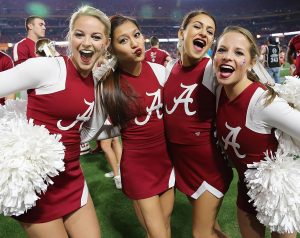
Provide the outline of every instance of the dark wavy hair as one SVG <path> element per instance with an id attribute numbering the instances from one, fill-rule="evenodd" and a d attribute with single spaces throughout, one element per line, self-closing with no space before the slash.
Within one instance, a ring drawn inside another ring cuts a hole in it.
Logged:
<path id="1" fill-rule="evenodd" d="M 118 64 L 114 71 L 110 70 L 104 77 L 102 81 L 103 89 L 102 87 L 102 92 L 100 92 L 100 87 L 98 87 L 98 94 L 101 93 L 100 102 L 102 107 L 106 112 L 108 114 L 113 125 L 123 127 L 127 124 L 132 117 L 132 113 L 131 112 L 134 106 L 138 110 L 140 110 L 138 104 L 137 95 L 127 82 L 123 82 L 121 87 L 120 80 L 120 70 Z M 110 34 L 111 42 L 113 42 L 115 29 L 119 26 L 127 22 L 130 22 L 137 26 L 138 30 L 140 28 L 136 20 L 132 18 L 126 16 L 120 15 L 115 15 L 110 17 L 111 27 L 111 32 Z M 110 51 L 114 50 L 113 49 L 113 45 L 111 43 Z"/>

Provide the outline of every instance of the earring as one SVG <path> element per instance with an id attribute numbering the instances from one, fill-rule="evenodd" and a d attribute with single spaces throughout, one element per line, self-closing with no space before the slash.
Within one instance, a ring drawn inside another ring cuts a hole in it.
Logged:
<path id="1" fill-rule="evenodd" d="M 182 42 L 179 38 L 179 40 L 177 44 L 177 49 L 180 50 L 181 50 L 182 46 Z"/>

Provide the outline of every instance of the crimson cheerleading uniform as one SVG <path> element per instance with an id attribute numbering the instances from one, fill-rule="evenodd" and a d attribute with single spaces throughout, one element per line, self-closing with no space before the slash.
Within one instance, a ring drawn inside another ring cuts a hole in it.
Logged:
<path id="1" fill-rule="evenodd" d="M 152 47 L 146 51 L 145 54 L 145 59 L 146 61 L 159 64 L 164 65 L 165 62 L 167 57 L 169 56 L 169 53 L 167 51 L 154 47 Z"/>
<path id="2" fill-rule="evenodd" d="M 195 199 L 199 198 L 206 190 L 210 192 L 218 198 L 222 197 L 229 187 L 232 177 L 232 172 L 216 146 L 213 128 L 213 121 L 215 117 L 216 106 L 215 91 L 215 81 L 213 80 L 212 61 L 208 58 L 203 58 L 197 65 L 186 67 L 182 66 L 178 60 L 173 66 L 164 88 L 164 99 L 165 109 L 164 120 L 170 155 L 174 164 L 176 180 L 176 187 L 182 192 Z M 172 62 L 166 68 L 170 70 Z"/>
<path id="3" fill-rule="evenodd" d="M 7 92 L 29 89 L 28 94 L 27 117 L 34 119 L 35 125 L 44 125 L 49 130 L 51 134 L 62 134 L 61 140 L 65 147 L 65 171 L 52 178 L 54 183 L 49 185 L 45 194 L 41 194 L 34 207 L 22 215 L 15 217 L 19 221 L 31 223 L 36 223 L 47 222 L 64 216 L 78 209 L 87 203 L 88 191 L 80 165 L 79 157 L 80 151 L 80 133 L 83 123 L 89 120 L 93 111 L 95 96 L 94 80 L 91 73 L 87 78 L 81 77 L 77 71 L 69 58 L 58 57 L 52 58 L 41 57 L 30 59 L 10 70 L 0 73 L 0 95 L 7 94 Z M 105 120 L 100 120 L 97 124 L 101 124 Z M 7 80 L 11 84 L 5 84 Z"/>
<path id="4" fill-rule="evenodd" d="M 122 71 L 121 70 L 120 80 L 123 90 L 126 90 L 128 83 L 137 95 L 137 100 L 139 107 L 132 110 L 132 119 L 127 126 L 121 129 L 123 149 L 120 168 L 121 172 L 122 188 L 124 193 L 131 199 L 137 200 L 151 197 L 161 193 L 174 186 L 174 178 L 173 167 L 167 151 L 167 149 L 164 132 L 162 100 L 162 88 L 165 78 L 165 68 L 161 65 L 145 62 L 142 62 L 142 70 L 139 76 L 134 76 Z"/>
<path id="5" fill-rule="evenodd" d="M 294 73 L 294 75 L 296 75 L 300 77 L 300 35 L 297 35 L 293 37 L 290 41 L 288 47 L 294 51 L 296 52 L 296 64 L 295 62 L 296 69 Z"/>
<path id="6" fill-rule="evenodd" d="M 9 55 L 5 54 L 4 52 L 0 51 L 0 72 L 7 70 L 14 67 L 13 61 L 12 60 Z M 3 105 L 4 105 L 5 101 L 5 98 L 0 98 L 0 104 Z"/>
<path id="7" fill-rule="evenodd" d="M 261 161 L 265 157 L 264 153 L 267 151 L 274 153 L 277 149 L 278 143 L 273 131 L 277 128 L 291 136 L 297 140 L 300 140 L 300 128 L 298 124 L 300 119 L 300 112 L 290 107 L 284 99 L 276 97 L 270 105 L 265 105 L 266 92 L 258 82 L 254 82 L 249 86 L 238 96 L 233 101 L 229 101 L 224 90 L 220 90 L 220 98 L 218 103 L 217 116 L 217 132 L 219 141 L 223 143 L 224 149 L 229 158 L 233 163 L 237 170 L 239 176 L 237 206 L 241 209 L 252 214 L 256 214 L 255 210 L 252 204 L 247 201 L 251 200 L 247 194 L 248 190 L 246 186 L 244 173 L 247 169 L 247 164 Z"/>

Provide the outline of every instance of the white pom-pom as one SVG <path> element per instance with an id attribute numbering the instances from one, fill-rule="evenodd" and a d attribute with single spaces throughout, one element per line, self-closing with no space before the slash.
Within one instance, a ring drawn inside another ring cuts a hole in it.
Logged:
<path id="1" fill-rule="evenodd" d="M 9 120 L 4 116 L 0 118 L 0 208 L 0 215 L 2 212 L 5 216 L 20 215 L 35 205 L 37 199 L 39 199 L 38 195 L 47 190 L 47 186 L 53 183 L 50 178 L 56 176 L 60 171 L 64 171 L 64 146 L 60 141 L 61 135 L 51 135 L 47 129 L 43 126 L 38 126 L 34 125 L 32 120 L 28 122 L 25 117 L 18 117 L 12 118 L 9 116 Z M 9 113 L 3 114 L 9 115 Z"/>
<path id="2" fill-rule="evenodd" d="M 292 105 L 295 109 L 300 110 L 300 79 L 296 77 L 292 76 L 285 76 L 285 80 L 283 84 L 277 84 L 274 86 L 274 90 L 278 93 L 280 97 L 284 98 L 288 103 L 292 104 Z"/>
<path id="3" fill-rule="evenodd" d="M 113 57 L 106 61 L 108 62 L 101 64 L 101 66 L 100 67 L 96 67 L 95 71 L 94 69 L 93 71 L 93 75 L 98 81 L 102 79 L 102 78 L 109 70 L 113 70 L 113 72 L 116 65 L 117 61 L 116 57 Z"/>
<path id="4" fill-rule="evenodd" d="M 282 233 L 287 233 L 300 232 L 300 160 L 295 158 L 292 154 L 283 153 L 282 150 L 278 150 L 274 156 L 271 154 L 265 153 L 265 160 L 248 165 L 248 169 L 245 173 L 245 180 L 249 189 L 248 194 L 251 199 L 249 202 L 253 201 L 254 206 L 257 212 L 257 219 L 264 225 L 269 227 L 271 231 Z"/>
<path id="5" fill-rule="evenodd" d="M 0 117 L 2 118 L 4 117 L 8 119 L 17 117 L 21 117 L 26 118 L 26 111 L 27 101 L 22 99 L 17 99 L 15 100 L 9 99 L 5 101 L 5 105 L 0 105 Z"/>

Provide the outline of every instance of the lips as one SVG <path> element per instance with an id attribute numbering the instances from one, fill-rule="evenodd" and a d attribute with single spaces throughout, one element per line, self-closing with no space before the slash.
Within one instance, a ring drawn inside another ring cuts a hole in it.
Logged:
<path id="1" fill-rule="evenodd" d="M 135 55 L 139 57 L 139 55 L 140 57 L 142 53 L 142 49 L 140 48 L 139 48 L 135 50 L 134 53 Z"/>

